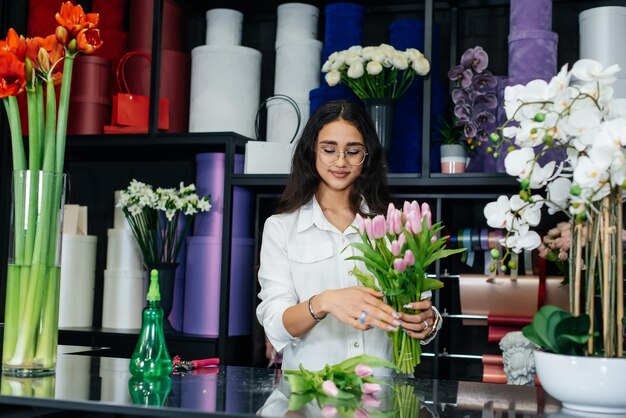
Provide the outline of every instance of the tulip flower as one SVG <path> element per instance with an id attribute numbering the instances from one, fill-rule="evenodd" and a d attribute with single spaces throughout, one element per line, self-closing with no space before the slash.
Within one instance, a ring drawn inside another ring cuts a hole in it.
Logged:
<path id="1" fill-rule="evenodd" d="M 368 412 L 364 409 L 360 408 L 355 411 L 354 416 L 356 418 L 370 418 L 370 416 Z"/>
<path id="2" fill-rule="evenodd" d="M 331 380 L 327 380 L 322 383 L 322 388 L 325 394 L 330 397 L 335 397 L 338 395 L 339 391 L 335 383 Z"/>
<path id="3" fill-rule="evenodd" d="M 382 388 L 380 384 L 376 383 L 364 383 L 363 386 L 363 393 L 366 394 L 371 394 L 379 392 Z"/>
<path id="4" fill-rule="evenodd" d="M 377 408 L 381 405 L 381 401 L 372 394 L 364 394 L 361 399 L 363 405 L 369 407 Z"/>
<path id="5" fill-rule="evenodd" d="M 398 256 L 400 255 L 402 247 L 398 240 L 394 240 L 391 244 L 391 251 L 393 255 L 397 257 Z"/>
<path id="6" fill-rule="evenodd" d="M 408 266 L 413 266 L 415 263 L 415 257 L 412 251 L 410 250 L 406 250 L 405 254 L 403 259 L 407 265 Z"/>
<path id="7" fill-rule="evenodd" d="M 365 377 L 370 376 L 374 373 L 371 367 L 364 364 L 358 364 L 355 368 L 355 373 L 360 377 Z"/>
<path id="8" fill-rule="evenodd" d="M 370 237 L 372 239 L 379 239 L 384 237 L 387 232 L 387 226 L 383 215 L 377 215 L 372 221 L 372 229 Z"/>
<path id="9" fill-rule="evenodd" d="M 357 213 L 355 219 L 355 221 L 359 231 L 359 234 L 363 234 L 365 232 L 365 228 L 364 219 L 361 215 Z"/>
<path id="10" fill-rule="evenodd" d="M 321 411 L 322 415 L 326 418 L 331 418 L 337 415 L 338 412 L 337 408 L 333 405 L 325 405 L 322 409 Z"/>
<path id="11" fill-rule="evenodd" d="M 401 258 L 396 258 L 393 263 L 393 268 L 396 272 L 401 273 L 407 270 L 407 263 Z"/>

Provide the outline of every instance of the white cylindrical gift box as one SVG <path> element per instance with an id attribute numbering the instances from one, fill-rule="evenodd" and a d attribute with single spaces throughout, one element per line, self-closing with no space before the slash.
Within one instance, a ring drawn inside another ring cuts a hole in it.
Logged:
<path id="1" fill-rule="evenodd" d="M 277 19 L 276 42 L 290 41 L 304 39 L 317 39 L 317 32 L 319 13 L 319 9 L 313 5 L 301 3 L 285 3 L 277 6 Z"/>
<path id="2" fill-rule="evenodd" d="M 618 77 L 626 77 L 623 72 L 626 68 L 626 49 L 623 45 L 626 34 L 626 7 L 616 6 L 608 6 L 589 9 L 584 11 L 579 14 L 580 58 L 592 59 L 600 62 L 606 67 L 617 63 L 622 68 L 622 73 L 618 73 Z"/>
<path id="3" fill-rule="evenodd" d="M 104 270 L 104 277 L 103 303 L 102 320 L 102 327 L 116 329 L 139 329 L 141 326 L 141 316 L 144 305 L 145 298 L 144 283 L 145 274 L 143 270 L 132 271 L 110 270 Z"/>
<path id="4" fill-rule="evenodd" d="M 323 46 L 322 42 L 315 39 L 302 39 L 300 40 L 292 40 L 281 42 L 276 44 L 276 54 L 275 73 L 274 94 L 286 94 L 291 97 L 309 97 L 309 92 L 314 89 L 320 86 L 321 51 Z"/>
<path id="5" fill-rule="evenodd" d="M 72 355 L 68 356 L 62 355 L 57 356 L 55 387 L 54 397 L 57 399 L 85 401 L 90 399 L 89 395 L 91 375 L 90 373 L 91 363 L 91 356 Z"/>
<path id="6" fill-rule="evenodd" d="M 112 270 L 126 271 L 143 270 L 142 256 L 135 238 L 130 229 L 108 229 L 107 254 L 107 261 L 106 268 Z"/>
<path id="7" fill-rule="evenodd" d="M 128 387 L 128 381 L 131 376 L 129 370 L 129 359 L 102 357 L 98 360 L 100 360 L 99 374 L 101 378 L 101 385 L 100 401 L 116 403 L 117 404 L 132 404 Z"/>
<path id="8" fill-rule="evenodd" d="M 130 231 L 130 225 L 123 212 L 122 208 L 117 207 L 117 203 L 119 200 L 121 192 L 120 190 L 114 192 L 114 218 L 113 229 L 125 229 Z"/>
<path id="9" fill-rule="evenodd" d="M 243 14 L 237 10 L 222 8 L 217 8 L 206 11 L 206 45 L 223 45 L 236 46 L 241 45 Z"/>
<path id="10" fill-rule="evenodd" d="M 297 114 L 294 105 L 288 101 L 277 97 L 267 102 L 267 128 L 266 141 L 271 142 L 290 142 L 295 135 L 294 144 L 299 139 L 306 123 L 308 119 L 309 111 L 309 100 L 300 98 L 292 98 L 299 108 L 300 114 L 300 123 L 296 134 L 296 128 L 298 124 Z"/>
<path id="11" fill-rule="evenodd" d="M 97 236 L 87 236 L 63 234 L 62 241 L 59 316 L 59 327 L 92 327 L 96 262 Z"/>
<path id="12" fill-rule="evenodd" d="M 622 67 L 623 71 L 625 71 L 622 75 L 621 73 L 622 77 L 616 79 L 616 80 L 612 85 L 614 92 L 613 97 L 615 98 L 619 98 L 626 99 L 626 72 L 626 67 Z M 618 75 L 620 75 L 619 72 Z"/>
<path id="13" fill-rule="evenodd" d="M 254 49 L 241 46 L 199 46 L 192 50 L 190 110 L 189 132 L 226 132 L 231 131 L 250 138 L 255 138 L 254 120 L 259 106 L 261 65 L 262 54 Z"/>

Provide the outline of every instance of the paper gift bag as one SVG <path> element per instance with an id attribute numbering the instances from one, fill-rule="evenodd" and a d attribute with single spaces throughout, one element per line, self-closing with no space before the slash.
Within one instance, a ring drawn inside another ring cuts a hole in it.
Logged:
<path id="1" fill-rule="evenodd" d="M 150 97 L 131 93 L 126 82 L 124 71 L 125 64 L 128 59 L 135 56 L 150 60 L 149 55 L 136 51 L 130 51 L 121 58 L 118 64 L 117 71 L 117 80 L 120 93 L 114 94 L 113 101 L 111 124 L 119 126 L 131 126 L 140 127 L 147 130 L 149 118 Z M 169 130 L 169 99 L 160 97 L 158 109 L 158 130 Z"/>

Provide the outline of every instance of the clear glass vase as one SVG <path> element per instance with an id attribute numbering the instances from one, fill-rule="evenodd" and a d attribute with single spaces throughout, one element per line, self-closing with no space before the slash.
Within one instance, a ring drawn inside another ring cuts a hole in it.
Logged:
<path id="1" fill-rule="evenodd" d="M 65 188 L 65 174 L 27 170 L 14 172 L 12 178 L 12 191 L 8 265 L 7 269 L 2 364 L 2 374 L 22 376 L 38 376 L 55 373 L 57 350 L 62 229 Z"/>

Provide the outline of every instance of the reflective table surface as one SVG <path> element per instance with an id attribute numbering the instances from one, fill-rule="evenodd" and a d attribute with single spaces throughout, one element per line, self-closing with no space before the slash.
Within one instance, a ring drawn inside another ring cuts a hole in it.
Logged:
<path id="1" fill-rule="evenodd" d="M 28 379 L 8 376 L 1 377 L 0 410 L 16 405 L 25 408 L 47 408 L 68 413 L 60 416 L 129 416 L 174 417 L 197 416 L 263 416 L 272 417 L 285 416 L 296 417 L 321 416 L 321 411 L 314 402 L 297 411 L 287 411 L 289 387 L 280 370 L 229 366 L 210 367 L 151 381 L 132 378 L 128 371 L 128 359 L 72 354 L 59 354 L 56 375 Z M 408 417 L 539 417 L 564 418 L 593 415 L 561 411 L 560 404 L 539 387 L 535 387 L 392 377 L 385 377 L 385 389 L 379 397 L 380 408 L 367 407 L 368 414 L 374 416 Z"/>

